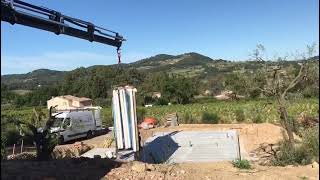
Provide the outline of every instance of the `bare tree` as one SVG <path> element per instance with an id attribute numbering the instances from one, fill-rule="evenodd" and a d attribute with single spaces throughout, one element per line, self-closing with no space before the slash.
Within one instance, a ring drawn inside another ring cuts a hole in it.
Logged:
<path id="1" fill-rule="evenodd" d="M 274 66 L 268 69 L 266 73 L 267 83 L 264 88 L 259 88 L 263 93 L 276 98 L 277 103 L 278 107 L 278 111 L 280 116 L 280 120 L 281 124 L 286 131 L 290 144 L 293 145 L 294 143 L 294 138 L 292 126 L 289 118 L 287 109 L 289 105 L 287 100 L 287 96 L 288 92 L 294 88 L 297 84 L 305 79 L 307 75 L 308 69 L 308 63 L 307 59 L 312 57 L 315 50 L 315 43 L 311 46 L 307 46 L 307 57 L 303 54 L 300 55 L 301 63 L 298 63 L 300 67 L 299 72 L 295 77 L 291 78 L 289 76 L 284 69 L 280 66 Z"/>
<path id="2" fill-rule="evenodd" d="M 251 55 L 250 56 L 254 59 L 252 60 L 259 61 L 264 61 L 263 55 L 265 52 L 265 47 L 261 44 L 257 44 L 255 49 L 253 51 Z"/>

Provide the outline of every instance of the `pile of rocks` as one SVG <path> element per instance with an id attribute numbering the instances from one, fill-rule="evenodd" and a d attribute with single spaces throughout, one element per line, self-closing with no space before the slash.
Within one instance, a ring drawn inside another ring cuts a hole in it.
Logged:
<path id="1" fill-rule="evenodd" d="M 81 142 L 76 142 L 76 143 L 68 145 L 66 145 L 56 146 L 53 152 L 53 156 L 55 159 L 68 158 L 73 158 L 80 157 L 80 155 L 92 149 L 93 147 L 94 146 L 90 146 Z"/>
<path id="2" fill-rule="evenodd" d="M 278 152 L 278 148 L 279 148 L 278 144 L 274 144 L 262 143 L 259 148 L 250 153 L 251 160 L 254 162 L 256 162 L 261 165 L 271 165 L 271 162 L 274 157 Z"/>
<path id="3" fill-rule="evenodd" d="M 25 152 L 21 153 L 13 155 L 10 155 L 6 158 L 9 160 L 32 160 L 36 159 L 36 153 L 34 152 Z"/>

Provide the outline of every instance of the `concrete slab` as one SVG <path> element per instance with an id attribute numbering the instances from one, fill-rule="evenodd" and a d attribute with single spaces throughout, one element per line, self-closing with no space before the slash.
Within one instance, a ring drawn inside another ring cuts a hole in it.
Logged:
<path id="1" fill-rule="evenodd" d="M 140 156 L 142 161 L 150 163 L 171 163 L 194 162 L 211 162 L 228 160 L 232 160 L 236 159 L 240 157 L 238 135 L 236 131 L 232 130 L 228 131 L 184 131 L 168 132 L 156 133 L 154 136 L 147 139 Z"/>
<path id="2" fill-rule="evenodd" d="M 94 148 L 83 154 L 80 156 L 83 157 L 94 158 L 95 155 L 99 155 L 102 158 L 111 158 L 115 156 L 115 153 L 116 149 L 114 148 Z"/>

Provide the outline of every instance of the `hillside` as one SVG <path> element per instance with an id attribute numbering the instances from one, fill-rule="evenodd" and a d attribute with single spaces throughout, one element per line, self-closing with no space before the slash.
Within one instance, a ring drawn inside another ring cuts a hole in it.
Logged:
<path id="1" fill-rule="evenodd" d="M 172 74 L 179 74 L 188 77 L 199 77 L 204 83 L 210 79 L 215 79 L 226 75 L 233 72 L 238 72 L 242 73 L 247 72 L 254 72 L 258 70 L 262 67 L 260 62 L 250 61 L 235 62 L 219 59 L 214 60 L 209 57 L 193 52 L 174 56 L 165 54 L 161 54 L 137 61 L 133 63 L 125 64 L 121 64 L 120 68 L 127 69 L 136 69 L 141 72 L 146 73 L 164 72 Z M 65 76 L 71 72 L 75 72 L 79 69 L 85 69 L 89 71 L 97 71 L 103 69 L 114 69 L 119 68 L 119 65 L 116 64 L 112 65 L 96 65 L 86 68 L 78 68 L 72 71 L 60 71 L 45 69 L 40 69 L 24 74 L 19 74 L 1 75 L 1 83 L 7 85 L 10 90 L 31 90 L 39 86 L 49 86 L 57 83 L 65 78 Z M 282 61 L 280 62 L 268 62 L 269 65 L 281 64 L 285 67 L 292 66 L 297 66 L 297 61 Z M 319 56 L 315 56 L 311 59 L 313 60 L 319 61 Z"/>
<path id="2" fill-rule="evenodd" d="M 58 81 L 63 79 L 65 74 L 68 72 L 64 71 L 60 71 L 45 69 L 40 69 L 24 74 L 18 74 L 2 75 L 1 78 L 1 84 L 6 84 L 11 89 L 24 89 L 31 90 L 35 88 L 39 85 L 44 86 L 48 86 L 57 83 Z"/>

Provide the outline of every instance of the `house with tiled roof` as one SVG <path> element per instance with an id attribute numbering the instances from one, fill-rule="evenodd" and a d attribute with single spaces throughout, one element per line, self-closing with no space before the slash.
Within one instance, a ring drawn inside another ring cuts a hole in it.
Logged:
<path id="1" fill-rule="evenodd" d="M 52 106 L 57 106 L 56 108 L 57 110 L 70 109 L 74 109 L 86 107 L 92 107 L 92 99 L 84 97 L 78 97 L 70 95 L 66 95 L 62 96 L 52 97 L 53 98 L 47 101 L 47 105 L 48 109 Z"/>

